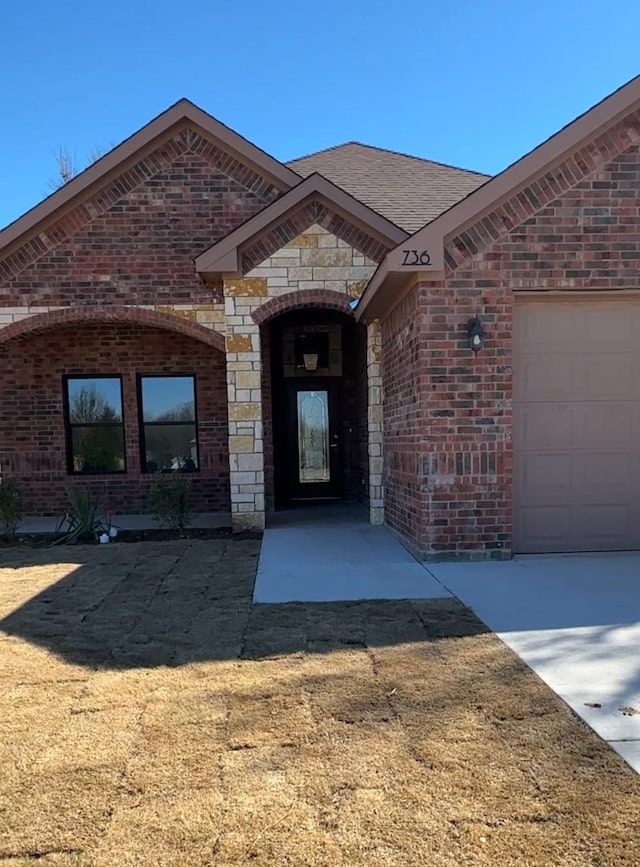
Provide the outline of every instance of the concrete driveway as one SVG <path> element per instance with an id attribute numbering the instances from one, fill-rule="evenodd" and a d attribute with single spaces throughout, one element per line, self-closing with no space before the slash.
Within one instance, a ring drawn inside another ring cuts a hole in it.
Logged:
<path id="1" fill-rule="evenodd" d="M 510 647 L 590 726 L 640 774 L 640 553 L 609 554 L 540 556 L 519 557 L 504 563 L 454 563 L 428 564 L 428 571 L 449 590 L 475 611 L 484 622 Z"/>

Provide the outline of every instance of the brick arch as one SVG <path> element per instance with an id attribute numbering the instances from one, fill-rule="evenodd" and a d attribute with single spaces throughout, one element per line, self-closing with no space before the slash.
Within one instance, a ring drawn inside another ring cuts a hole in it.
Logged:
<path id="1" fill-rule="evenodd" d="M 350 302 L 354 299 L 344 293 L 325 289 L 309 289 L 295 291 L 270 299 L 254 311 L 252 315 L 256 324 L 261 325 L 286 312 L 303 308 L 316 308 L 334 310 L 353 316 L 353 311 L 350 306 Z"/>
<path id="2" fill-rule="evenodd" d="M 16 338 L 69 324 L 94 323 L 129 323 L 176 332 L 212 346 L 224 353 L 224 336 L 217 332 L 173 314 L 135 307 L 105 305 L 76 308 L 65 308 L 30 316 L 8 325 L 0 329 L 0 344 Z"/>

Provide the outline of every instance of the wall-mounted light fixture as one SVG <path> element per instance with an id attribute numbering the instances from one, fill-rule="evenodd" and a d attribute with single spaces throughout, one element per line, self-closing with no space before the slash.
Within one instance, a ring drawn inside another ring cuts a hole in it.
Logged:
<path id="1" fill-rule="evenodd" d="M 310 371 L 316 371 L 318 366 L 318 353 L 303 353 L 303 361 L 305 370 Z"/>
<path id="2" fill-rule="evenodd" d="M 469 347 L 476 353 L 484 347 L 485 332 L 478 315 L 468 320 L 466 328 L 469 341 Z"/>
<path id="3" fill-rule="evenodd" d="M 314 372 L 321 368 L 327 368 L 329 365 L 329 336 L 328 332 L 298 332 L 295 336 L 295 348 L 296 368 L 303 369 L 308 372 Z"/>

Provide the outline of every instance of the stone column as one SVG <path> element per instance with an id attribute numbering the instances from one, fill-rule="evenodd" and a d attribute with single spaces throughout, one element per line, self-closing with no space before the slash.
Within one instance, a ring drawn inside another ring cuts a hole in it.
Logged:
<path id="1" fill-rule="evenodd" d="M 368 445 L 369 467 L 369 497 L 370 523 L 377 525 L 384 523 L 383 453 L 383 403 L 381 362 L 382 356 L 382 335 L 379 321 L 376 320 L 367 326 L 367 365 L 368 387 Z"/>
<path id="2" fill-rule="evenodd" d="M 224 280 L 226 328 L 226 352 L 229 431 L 230 491 L 233 531 L 262 530 L 265 524 L 264 479 L 264 449 L 262 415 L 261 371 L 261 352 L 259 327 L 252 318 L 253 311 L 266 299 L 267 285 L 265 278 Z"/>

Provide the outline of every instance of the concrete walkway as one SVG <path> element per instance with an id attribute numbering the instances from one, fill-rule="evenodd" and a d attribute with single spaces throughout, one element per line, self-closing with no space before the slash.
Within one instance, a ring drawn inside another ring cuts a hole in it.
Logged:
<path id="1" fill-rule="evenodd" d="M 445 597 L 450 595 L 406 550 L 385 527 L 369 525 L 366 510 L 358 506 L 339 504 L 278 512 L 271 516 L 264 535 L 255 584 L 254 603 L 323 602 L 365 599 L 400 599 Z"/>
<path id="2" fill-rule="evenodd" d="M 555 691 L 590 726 L 640 774 L 640 553 L 543 556 L 520 557 L 505 563 L 428 564 L 429 572 L 465 603 Z"/>
<path id="3" fill-rule="evenodd" d="M 461 599 L 567 703 L 592 728 L 640 774 L 640 553 L 519 557 L 507 562 L 418 564 L 385 527 L 373 527 L 366 522 L 366 513 L 357 507 L 335 506 L 276 513 L 264 536 L 254 594 L 254 602 L 329 601 L 373 599 L 435 598 L 453 594 Z"/>

